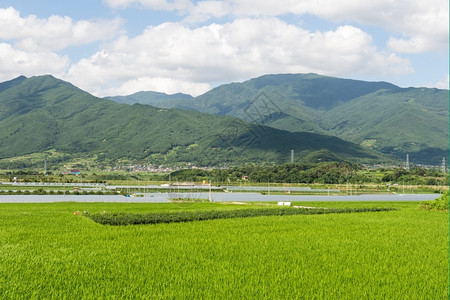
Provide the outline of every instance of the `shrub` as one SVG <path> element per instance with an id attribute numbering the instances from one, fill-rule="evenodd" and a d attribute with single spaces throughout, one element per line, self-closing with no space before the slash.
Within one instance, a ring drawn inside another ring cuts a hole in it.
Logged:
<path id="1" fill-rule="evenodd" d="M 48 193 L 42 188 L 37 188 L 39 189 L 34 190 L 32 194 L 37 195 L 45 195 Z"/>
<path id="2" fill-rule="evenodd" d="M 421 206 L 422 209 L 432 210 L 449 210 L 449 192 L 447 191 L 440 197 L 430 203 L 431 202 L 423 202 Z"/>

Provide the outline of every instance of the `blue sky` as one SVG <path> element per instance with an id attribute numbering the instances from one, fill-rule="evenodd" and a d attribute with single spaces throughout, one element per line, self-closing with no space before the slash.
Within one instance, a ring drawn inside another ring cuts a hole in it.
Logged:
<path id="1" fill-rule="evenodd" d="M 403 87 L 416 86 L 448 88 L 448 67 L 449 3 L 445 0 L 412 1 L 384 0 L 308 0 L 226 0 L 222 1 L 160 0 L 90 0 L 68 1 L 44 0 L 0 0 L 0 82 L 22 75 L 29 76 L 50 74 L 70 82 L 98 96 L 125 95 L 144 90 L 172 93 L 180 92 L 198 95 L 220 84 L 245 80 L 265 74 L 288 73 L 314 73 L 339 77 L 375 81 L 388 81 Z"/>

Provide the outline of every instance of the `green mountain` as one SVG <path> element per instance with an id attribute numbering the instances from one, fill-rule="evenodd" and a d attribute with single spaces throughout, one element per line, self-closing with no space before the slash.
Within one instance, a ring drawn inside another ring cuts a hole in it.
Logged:
<path id="1" fill-rule="evenodd" d="M 225 84 L 189 101 L 168 101 L 160 103 L 160 107 L 174 107 L 199 111 L 212 114 L 234 116 L 246 121 L 292 132 L 308 132 L 331 135 L 359 144 L 369 149 L 374 149 L 404 160 L 407 153 L 415 163 L 439 164 L 443 157 L 448 157 L 449 111 L 449 91 L 429 88 L 401 88 L 386 82 L 369 82 L 337 78 L 312 74 L 281 74 L 279 75 L 266 75 L 240 83 Z"/>
<path id="2" fill-rule="evenodd" d="M 169 103 L 173 101 L 177 102 L 184 101 L 189 101 L 193 99 L 191 95 L 180 93 L 169 95 L 164 93 L 149 91 L 143 91 L 127 96 L 117 96 L 105 97 L 119 103 L 133 104 L 137 103 L 155 106 L 160 106 L 164 103 Z"/>
<path id="3" fill-rule="evenodd" d="M 448 158 L 449 135 L 449 97 L 448 90 L 409 88 L 395 91 L 387 91 L 383 90 L 360 97 L 329 111 L 326 115 L 330 125 L 329 132 L 342 138 L 382 152 L 395 154 L 399 157 L 405 158 L 408 153 L 414 161 L 435 164 L 439 164 L 444 156 Z M 350 113 L 357 110 L 358 114 Z M 377 115 L 372 113 L 377 110 Z"/>
<path id="4" fill-rule="evenodd" d="M 367 150 L 360 146 L 337 138 L 313 133 L 290 132 L 257 124 L 251 124 L 234 117 L 220 116 L 177 109 L 163 109 L 141 104 L 129 105 L 95 97 L 66 82 L 57 79 L 51 76 L 40 76 L 27 79 L 23 78 L 0 84 L 0 88 L 5 87 L 0 94 L 0 162 L 16 161 L 12 158 L 46 152 L 47 159 L 62 162 L 78 157 L 82 159 L 93 158 L 98 162 L 135 161 L 156 164 L 167 164 L 184 162 L 199 165 L 229 165 L 247 163 L 281 163 L 289 160 L 291 149 L 295 151 L 298 160 L 317 151 L 328 151 L 340 159 L 362 162 L 385 162 L 390 160 L 373 151 Z"/>
<path id="5" fill-rule="evenodd" d="M 19 77 L 18 77 L 9 81 L 8 81 L 1 83 L 0 84 L 0 93 L 9 88 L 15 86 L 19 84 L 28 78 L 24 77 L 26 76 L 21 76 Z"/>

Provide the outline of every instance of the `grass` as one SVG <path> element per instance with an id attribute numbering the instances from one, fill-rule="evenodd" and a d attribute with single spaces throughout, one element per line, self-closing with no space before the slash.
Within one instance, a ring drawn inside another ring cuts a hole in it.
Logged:
<path id="1" fill-rule="evenodd" d="M 448 299 L 449 222 L 447 212 L 421 210 L 418 202 L 367 202 L 361 203 L 315 202 L 313 206 L 333 208 L 394 207 L 400 210 L 373 213 L 281 216 L 213 220 L 209 221 L 135 226 L 102 226 L 85 217 L 74 215 L 75 211 L 99 213 L 105 210 L 111 212 L 148 213 L 164 211 L 179 211 L 253 209 L 255 205 L 238 205 L 210 203 L 132 204 L 94 203 L 12 204 L 0 204 L 0 299 L 42 298 L 55 299 L 67 298 L 82 299 L 146 298 L 151 299 L 191 299 L 195 298 L 246 299 L 359 299 L 363 298 L 382 299 Z M 294 204 L 311 206 L 310 202 Z"/>

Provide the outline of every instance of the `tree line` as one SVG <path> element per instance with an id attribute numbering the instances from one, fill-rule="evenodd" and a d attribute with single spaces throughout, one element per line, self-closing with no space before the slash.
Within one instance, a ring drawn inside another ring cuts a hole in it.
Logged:
<path id="1" fill-rule="evenodd" d="M 201 169 L 188 169 L 172 172 L 171 178 L 180 181 L 195 181 L 210 180 L 213 182 L 238 182 L 244 180 L 252 182 L 291 183 L 304 183 L 309 184 L 313 183 L 328 184 L 363 183 L 391 183 L 404 182 L 409 184 L 422 185 L 440 185 L 447 181 L 449 176 L 432 169 L 427 170 L 419 167 L 415 167 L 408 171 L 403 168 L 368 170 L 363 170 L 361 166 L 344 162 L 328 162 L 319 164 L 307 163 L 292 163 L 270 166 L 265 166 L 249 165 L 224 169 L 203 170 Z"/>

